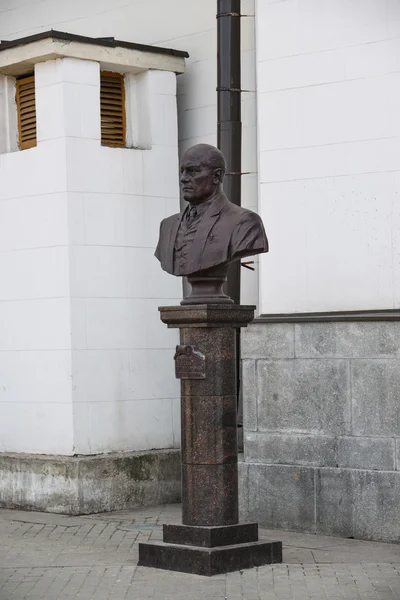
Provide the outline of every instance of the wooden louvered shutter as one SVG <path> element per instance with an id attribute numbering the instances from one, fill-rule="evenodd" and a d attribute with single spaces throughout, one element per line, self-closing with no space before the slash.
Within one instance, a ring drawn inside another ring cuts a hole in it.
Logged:
<path id="1" fill-rule="evenodd" d="M 125 98 L 124 77 L 117 73 L 105 71 L 101 71 L 100 81 L 101 109 L 101 144 L 116 147 L 124 147 L 126 144 L 126 128 L 125 105 Z"/>
<path id="2" fill-rule="evenodd" d="M 16 85 L 16 97 L 18 120 L 19 146 L 21 150 L 36 146 L 37 141 L 36 136 L 36 118 L 35 95 L 35 83 L 34 76 L 30 76 L 17 80 Z"/>

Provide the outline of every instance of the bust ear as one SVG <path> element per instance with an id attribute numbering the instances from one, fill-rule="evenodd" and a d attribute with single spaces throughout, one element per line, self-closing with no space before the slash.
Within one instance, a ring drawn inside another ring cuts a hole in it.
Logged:
<path id="1" fill-rule="evenodd" d="M 216 168 L 218 169 L 214 169 L 214 175 L 213 177 L 214 183 L 222 183 L 223 179 L 223 173 L 221 168 Z"/>

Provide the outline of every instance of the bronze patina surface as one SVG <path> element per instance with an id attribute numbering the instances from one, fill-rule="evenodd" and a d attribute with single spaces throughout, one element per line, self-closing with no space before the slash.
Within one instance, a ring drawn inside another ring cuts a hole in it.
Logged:
<path id="1" fill-rule="evenodd" d="M 206 144 L 198 144 L 187 150 L 182 159 L 180 167 L 180 180 L 183 198 L 189 203 L 182 212 L 168 217 L 161 222 L 159 240 L 155 254 L 165 271 L 176 276 L 187 276 L 192 286 L 192 294 L 183 300 L 183 304 L 220 303 L 228 303 L 233 301 L 221 290 L 225 280 L 228 265 L 234 261 L 268 251 L 268 243 L 261 217 L 255 213 L 232 203 L 225 195 L 222 188 L 226 167 L 224 156 L 217 148 Z"/>

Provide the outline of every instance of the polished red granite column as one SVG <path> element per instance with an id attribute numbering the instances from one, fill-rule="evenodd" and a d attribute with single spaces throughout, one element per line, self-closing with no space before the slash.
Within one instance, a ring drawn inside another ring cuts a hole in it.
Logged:
<path id="1" fill-rule="evenodd" d="M 256 523 L 238 524 L 238 475 L 236 375 L 236 329 L 245 326 L 254 319 L 254 307 L 231 304 L 205 305 L 163 307 L 159 309 L 162 321 L 170 327 L 180 328 L 180 342 L 175 357 L 176 374 L 181 380 L 182 482 L 182 525 L 164 525 L 164 543 L 139 544 L 139 565 L 209 575 L 282 561 L 282 542 L 258 541 L 258 528 Z"/>
<path id="2" fill-rule="evenodd" d="M 211 328 L 203 327 L 184 328 L 180 329 L 181 345 L 195 346 L 206 358 L 205 363 L 206 379 L 183 379 L 181 385 L 182 473 L 182 491 L 183 525 L 212 526 L 232 525 L 238 523 L 238 508 L 237 435 L 235 357 L 235 328 L 220 326 Z"/>

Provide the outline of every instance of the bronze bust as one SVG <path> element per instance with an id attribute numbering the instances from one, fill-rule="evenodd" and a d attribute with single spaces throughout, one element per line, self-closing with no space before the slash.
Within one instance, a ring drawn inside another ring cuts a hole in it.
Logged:
<path id="1" fill-rule="evenodd" d="M 183 300 L 182 304 L 223 303 L 233 301 L 222 292 L 222 286 L 226 278 L 227 264 L 239 259 L 268 251 L 268 242 L 261 218 L 254 212 L 237 206 L 230 202 L 224 193 L 222 187 L 226 166 L 223 154 L 213 146 L 205 144 L 198 144 L 187 150 L 182 159 L 180 167 L 180 181 L 184 200 L 189 203 L 182 213 L 172 215 L 161 222 L 159 240 L 155 254 L 165 271 L 176 276 L 187 276 L 192 286 L 192 294 Z"/>

